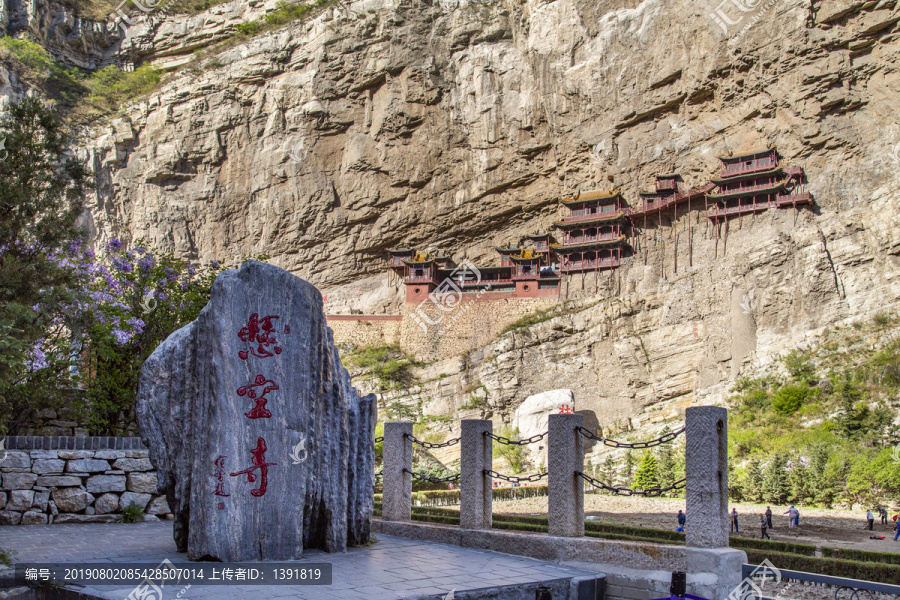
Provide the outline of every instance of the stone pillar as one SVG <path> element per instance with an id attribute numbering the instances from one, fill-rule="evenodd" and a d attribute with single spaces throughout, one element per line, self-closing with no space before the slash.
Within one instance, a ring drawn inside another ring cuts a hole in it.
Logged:
<path id="1" fill-rule="evenodd" d="M 464 419 L 461 423 L 460 498 L 460 527 L 467 529 L 492 529 L 492 477 L 484 472 L 492 469 L 492 440 L 487 434 L 492 432 L 492 422 L 488 420 Z"/>
<path id="2" fill-rule="evenodd" d="M 413 424 L 408 422 L 386 422 L 384 429 L 383 454 L 383 473 L 382 518 L 387 521 L 411 521 L 412 467 L 412 459 L 413 455 L 412 444 Z"/>
<path id="3" fill-rule="evenodd" d="M 584 438 L 576 428 L 583 425 L 583 416 L 579 414 L 550 414 L 549 419 L 548 452 L 548 472 L 549 535 L 572 537 L 584 536 L 584 482 L 575 472 L 583 472 L 584 462 Z"/>
<path id="4" fill-rule="evenodd" d="M 708 548 L 727 548 L 729 544 L 728 505 L 727 409 L 721 407 L 701 406 L 686 408 L 686 542 L 689 547 Z M 744 522 L 749 522 L 747 515 Z"/>

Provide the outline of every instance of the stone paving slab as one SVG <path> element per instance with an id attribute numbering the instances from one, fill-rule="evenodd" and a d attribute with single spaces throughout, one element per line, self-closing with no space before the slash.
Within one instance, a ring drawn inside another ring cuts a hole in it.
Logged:
<path id="1" fill-rule="evenodd" d="M 181 586 L 164 586 L 162 600 L 226 600 L 241 598 L 288 598 L 308 600 L 344 600 L 366 598 L 381 600 L 403 600 L 469 590 L 535 583 L 598 575 L 590 572 L 534 559 L 411 539 L 378 533 L 377 542 L 365 548 L 352 548 L 342 554 L 329 554 L 318 550 L 308 551 L 298 565 L 308 562 L 327 562 L 333 565 L 333 584 L 329 586 L 237 585 L 193 586 L 186 590 Z M 156 567 L 164 558 L 176 563 L 190 562 L 176 551 L 170 522 L 129 524 L 73 524 L 0 527 L 0 547 L 17 551 L 14 561 L 32 563 L 43 562 L 102 563 L 142 562 Z M 108 600 L 123 600 L 133 591 L 133 586 L 120 589 L 98 586 L 79 589 L 84 593 Z"/>

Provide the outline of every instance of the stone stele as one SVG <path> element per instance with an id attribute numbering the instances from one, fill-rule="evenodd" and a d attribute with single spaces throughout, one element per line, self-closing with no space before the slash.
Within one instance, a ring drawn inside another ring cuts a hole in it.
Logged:
<path id="1" fill-rule="evenodd" d="M 335 552 L 368 542 L 373 504 L 374 431 L 376 416 L 375 395 L 360 398 L 341 362 L 323 313 L 322 297 L 314 286 L 279 268 L 250 260 L 238 269 L 222 272 L 213 283 L 210 301 L 195 321 L 170 335 L 142 366 L 137 406 L 139 429 L 158 473 L 159 490 L 164 491 L 175 518 L 174 535 L 178 549 L 192 558 L 228 561 L 300 559 L 305 547 Z"/>

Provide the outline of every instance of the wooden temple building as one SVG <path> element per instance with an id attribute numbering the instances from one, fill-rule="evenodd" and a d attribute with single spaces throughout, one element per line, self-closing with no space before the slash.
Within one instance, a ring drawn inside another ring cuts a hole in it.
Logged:
<path id="1" fill-rule="evenodd" d="M 576 196 L 559 200 L 569 214 L 553 223 L 558 231 L 558 242 L 547 232 L 538 232 L 524 237 L 519 244 L 495 248 L 501 258 L 499 266 L 470 268 L 469 273 L 477 272 L 477 276 L 460 275 L 460 267 L 444 252 L 421 252 L 408 248 L 390 249 L 390 269 L 407 285 L 406 302 L 422 300 L 430 294 L 448 291 L 471 292 L 500 292 L 509 297 L 537 297 L 558 296 L 561 282 L 580 272 L 583 289 L 586 272 L 596 272 L 595 285 L 601 271 L 617 269 L 624 258 L 637 249 L 647 263 L 648 241 L 642 239 L 650 218 L 656 217 L 660 226 L 662 214 L 671 213 L 673 225 L 680 209 L 705 208 L 709 223 L 715 223 L 716 251 L 723 222 L 726 237 L 729 218 L 774 208 L 795 208 L 813 204 L 802 168 L 783 165 L 776 146 L 764 150 L 719 157 L 724 168 L 705 185 L 697 188 L 686 188 L 681 177 L 676 173 L 656 175 L 655 189 L 640 192 L 640 204 L 632 207 L 625 202 L 619 190 L 579 192 Z M 673 233 L 673 265 L 677 273 L 678 228 Z M 692 228 L 688 222 L 689 265 L 692 259 Z"/>

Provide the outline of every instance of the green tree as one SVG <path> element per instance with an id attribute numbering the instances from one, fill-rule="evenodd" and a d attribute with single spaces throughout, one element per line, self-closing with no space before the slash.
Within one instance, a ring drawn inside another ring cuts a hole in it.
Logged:
<path id="1" fill-rule="evenodd" d="M 764 476 L 759 460 L 751 459 L 748 464 L 746 473 L 745 484 L 743 485 L 745 498 L 752 502 L 759 502 L 763 501 Z"/>
<path id="2" fill-rule="evenodd" d="M 658 474 L 659 486 L 664 488 L 672 485 L 681 478 L 677 474 L 677 466 L 675 458 L 675 451 L 672 443 L 659 445 L 657 458 L 658 466 Z M 674 495 L 674 492 L 668 492 L 667 495 Z M 668 432 L 666 427 L 662 433 Z"/>
<path id="3" fill-rule="evenodd" d="M 632 476 L 634 472 L 635 462 L 631 449 L 628 449 L 625 454 L 622 467 L 622 478 L 626 486 L 631 484 L 632 480 Z"/>
<path id="4" fill-rule="evenodd" d="M 659 470 L 656 458 L 651 450 L 646 450 L 643 455 L 641 461 L 636 470 L 634 479 L 636 487 L 643 490 L 659 487 Z"/>
<path id="5" fill-rule="evenodd" d="M 610 453 L 606 457 L 601 465 L 599 476 L 601 481 L 609 485 L 615 485 L 615 481 L 617 470 L 617 462 Z"/>
<path id="6" fill-rule="evenodd" d="M 496 440 L 493 441 L 493 455 L 505 458 L 514 474 L 518 474 L 523 471 L 527 458 L 527 452 L 524 446 L 509 444 L 502 444 Z M 519 435 L 518 428 L 501 427 L 497 435 L 510 439 L 517 439 Z"/>
<path id="7" fill-rule="evenodd" d="M 13 434 L 40 409 L 54 407 L 60 397 L 59 390 L 69 386 L 69 356 L 36 356 L 34 351 L 38 340 L 64 338 L 69 333 L 59 320 L 76 300 L 71 290 L 76 288 L 79 275 L 59 257 L 69 242 L 82 239 L 85 234 L 76 222 L 82 212 L 89 176 L 86 166 L 72 155 L 71 142 L 61 123 L 48 108 L 36 99 L 27 98 L 10 107 L 8 117 L 0 125 L 0 137 L 6 149 L 0 152 L 0 306 L 0 347 L 4 351 L 0 363 L 0 427 Z"/>
<path id="8" fill-rule="evenodd" d="M 795 413 L 803 404 L 810 394 L 810 390 L 804 385 L 786 385 L 778 390 L 771 399 L 771 406 L 778 412 L 782 414 L 789 415 Z"/>
<path id="9" fill-rule="evenodd" d="M 763 484 L 763 500 L 768 503 L 783 504 L 787 499 L 790 489 L 787 480 L 787 457 L 782 453 L 774 453 L 769 461 L 764 471 Z"/>

